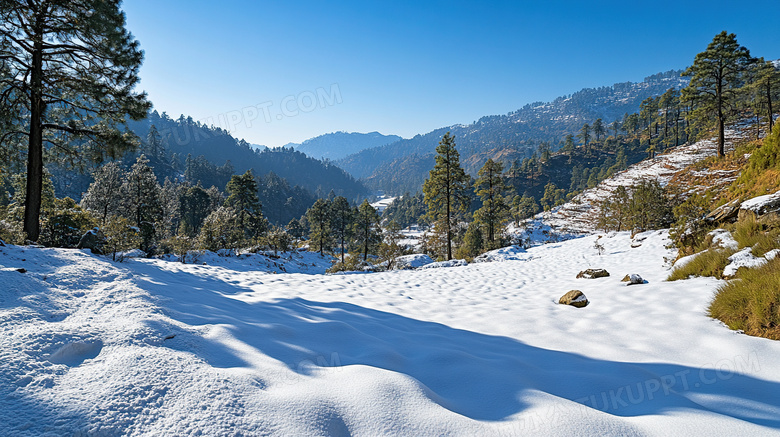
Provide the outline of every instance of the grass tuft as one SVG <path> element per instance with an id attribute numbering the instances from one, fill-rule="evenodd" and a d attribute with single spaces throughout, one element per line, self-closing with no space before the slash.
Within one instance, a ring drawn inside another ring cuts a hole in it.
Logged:
<path id="1" fill-rule="evenodd" d="M 780 341 L 780 258 L 778 258 L 757 269 L 746 269 L 740 273 L 740 280 L 730 281 L 719 288 L 709 308 L 709 315 L 726 323 L 731 329 L 742 330 L 749 335 L 764 337 Z"/>
<path id="2" fill-rule="evenodd" d="M 672 281 L 686 279 L 697 276 L 707 276 L 722 279 L 722 272 L 729 263 L 728 258 L 736 251 L 728 249 L 709 249 L 698 254 L 691 260 L 682 266 L 674 268 L 667 280 Z"/>

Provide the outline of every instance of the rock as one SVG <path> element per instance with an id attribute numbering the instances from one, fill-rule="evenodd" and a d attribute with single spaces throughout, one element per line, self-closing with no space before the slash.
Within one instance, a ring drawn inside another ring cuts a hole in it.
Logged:
<path id="1" fill-rule="evenodd" d="M 585 295 L 579 290 L 571 290 L 562 296 L 559 300 L 559 304 L 570 305 L 575 307 L 580 308 L 587 306 L 589 302 Z"/>
<path id="2" fill-rule="evenodd" d="M 780 220 L 780 191 L 773 194 L 756 197 L 745 201 L 740 205 L 738 215 L 738 221 L 753 219 L 762 224 L 777 224 Z"/>
<path id="3" fill-rule="evenodd" d="M 586 270 L 579 272 L 576 278 L 581 278 L 592 279 L 611 276 L 605 269 L 586 269 Z"/>
<path id="4" fill-rule="evenodd" d="M 705 216 L 705 221 L 712 223 L 734 222 L 738 217 L 740 209 L 740 202 L 738 199 L 732 201 L 717 208 Z"/>
<path id="5" fill-rule="evenodd" d="M 24 268 L 19 268 L 15 270 L 18 272 L 21 273 L 25 273 L 28 271 Z"/>
<path id="6" fill-rule="evenodd" d="M 625 282 L 629 283 L 626 285 L 644 284 L 645 282 L 641 276 L 637 274 L 627 274 L 621 281 L 621 282 Z"/>
<path id="7" fill-rule="evenodd" d="M 104 254 L 99 247 L 103 245 L 104 240 L 101 233 L 97 227 L 91 230 L 86 232 L 81 238 L 77 246 L 78 249 L 82 249 L 86 248 L 91 250 L 92 253 L 99 254 Z"/>

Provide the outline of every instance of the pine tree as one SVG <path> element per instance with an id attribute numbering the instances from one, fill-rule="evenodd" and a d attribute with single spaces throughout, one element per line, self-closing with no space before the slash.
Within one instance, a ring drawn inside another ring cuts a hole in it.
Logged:
<path id="1" fill-rule="evenodd" d="M 586 123 L 581 127 L 580 132 L 577 136 L 583 141 L 583 145 L 586 150 L 587 148 L 590 137 L 590 134 L 591 130 L 589 124 Z"/>
<path id="2" fill-rule="evenodd" d="M 509 208 L 503 195 L 505 188 L 504 179 L 502 174 L 503 166 L 501 163 L 488 159 L 478 173 L 478 177 L 475 184 L 475 190 L 477 195 L 482 201 L 482 207 L 477 210 L 474 215 L 475 221 L 486 229 L 485 237 L 487 249 L 494 249 L 498 247 L 497 235 L 507 221 L 509 216 Z"/>
<path id="3" fill-rule="evenodd" d="M 260 237 L 267 229 L 267 223 L 262 215 L 261 206 L 258 196 L 258 190 L 257 183 L 253 175 L 251 170 L 247 170 L 243 175 L 233 175 L 227 184 L 226 189 L 228 196 L 224 204 L 233 208 L 237 211 L 239 223 L 245 237 L 253 239 L 256 244 Z"/>
<path id="4" fill-rule="evenodd" d="M 372 253 L 377 246 L 381 241 L 381 230 L 379 226 L 380 218 L 375 208 L 369 204 L 365 199 L 362 204 L 358 207 L 355 215 L 354 228 L 353 233 L 355 237 L 356 244 L 360 249 L 363 255 L 363 260 L 366 261 L 369 253 Z"/>
<path id="5" fill-rule="evenodd" d="M 470 202 L 467 192 L 469 179 L 459 162 L 459 154 L 455 147 L 454 138 L 448 131 L 443 137 L 436 149 L 437 154 L 435 166 L 430 172 L 430 176 L 423 185 L 423 190 L 425 197 L 425 202 L 428 208 L 428 215 L 438 231 L 443 233 L 442 237 L 446 242 L 446 260 L 452 259 L 453 225 L 459 214 L 465 212 Z"/>
<path id="6" fill-rule="evenodd" d="M 724 31 L 714 37 L 705 51 L 696 55 L 693 65 L 686 69 L 682 76 L 692 77 L 690 83 L 683 91 L 684 95 L 696 97 L 697 106 L 691 115 L 694 121 L 708 125 L 707 121 L 714 117 L 717 126 L 718 137 L 717 146 L 718 156 L 723 157 L 725 153 L 725 124 L 732 115 L 732 111 L 738 99 L 738 92 L 744 83 L 744 73 L 753 60 L 748 49 L 738 44 L 735 34 Z"/>
<path id="7" fill-rule="evenodd" d="M 119 214 L 123 198 L 122 189 L 126 175 L 118 163 L 113 161 L 104 165 L 95 173 L 93 182 L 89 187 L 81 202 L 82 207 L 93 212 L 99 217 L 101 226 L 105 225 L 109 217 L 115 215 Z"/>
<path id="8" fill-rule="evenodd" d="M 330 233 L 330 202 L 324 199 L 320 198 L 306 211 L 306 217 L 310 227 L 310 239 L 315 248 L 319 251 L 320 255 L 323 255 L 323 251 L 329 243 L 331 238 Z"/>
<path id="9" fill-rule="evenodd" d="M 3 91 L 0 95 L 0 108 L 16 108 L 19 104 L 27 115 L 26 128 L 5 133 L 0 143 L 4 143 L 7 136 L 26 136 L 28 141 L 26 202 L 24 214 L 24 231 L 29 239 L 36 241 L 39 235 L 44 160 L 43 143 L 54 144 L 53 151 L 70 150 L 69 156 L 87 157 L 99 162 L 106 154 L 115 158 L 124 150 L 137 145 L 137 138 L 127 131 L 119 132 L 127 118 L 139 120 L 145 117 L 150 106 L 144 93 L 134 93 L 143 56 L 137 42 L 125 28 L 125 17 L 118 0 L 49 1 L 24 1 L 0 0 L 0 58 L 9 71 L 2 85 Z"/>
<path id="10" fill-rule="evenodd" d="M 222 206 L 211 213 L 205 218 L 199 236 L 199 243 L 202 248 L 215 252 L 224 249 L 236 249 L 240 247 L 244 241 L 244 235 L 242 231 L 239 215 L 237 210 L 228 206 Z"/>
<path id="11" fill-rule="evenodd" d="M 297 218 L 292 218 L 285 228 L 285 229 L 289 235 L 296 239 L 302 238 L 305 234 L 305 229 L 300 220 L 296 219 Z"/>
<path id="12" fill-rule="evenodd" d="M 605 133 L 605 127 L 601 118 L 599 118 L 594 121 L 592 128 L 597 142 L 600 141 L 601 136 L 606 134 Z"/>
<path id="13" fill-rule="evenodd" d="M 756 65 L 755 80 L 751 86 L 755 89 L 756 101 L 760 103 L 766 110 L 765 114 L 768 121 L 767 135 L 771 133 L 774 122 L 773 114 L 776 107 L 772 105 L 780 98 L 780 72 L 771 61 L 765 61 L 760 57 Z"/>
<path id="14" fill-rule="evenodd" d="M 205 218 L 213 211 L 212 207 L 212 203 L 208 192 L 199 185 L 195 185 L 188 188 L 181 193 L 178 200 L 179 214 L 181 218 L 181 227 L 182 231 L 186 236 L 193 237 L 198 234 Z"/>
<path id="15" fill-rule="evenodd" d="M 330 232 L 340 247 L 341 261 L 343 265 L 345 258 L 345 253 L 347 249 L 347 245 L 352 235 L 352 227 L 354 220 L 354 212 L 346 198 L 342 196 L 336 196 L 330 203 Z"/>
<path id="16" fill-rule="evenodd" d="M 123 185 L 122 193 L 125 197 L 123 205 L 124 216 L 133 222 L 140 230 L 141 240 L 140 248 L 146 252 L 150 252 L 157 237 L 156 225 L 162 218 L 161 188 L 145 156 L 141 154 L 131 168 Z"/>

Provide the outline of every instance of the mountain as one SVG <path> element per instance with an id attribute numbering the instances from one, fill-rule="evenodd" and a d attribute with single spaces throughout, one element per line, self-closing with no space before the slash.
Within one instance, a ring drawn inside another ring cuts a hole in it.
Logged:
<path id="1" fill-rule="evenodd" d="M 322 159 L 337 160 L 366 149 L 377 147 L 392 143 L 404 139 L 396 135 L 384 135 L 377 132 L 363 133 L 349 133 L 341 131 L 322 135 L 307 140 L 300 144 L 288 143 L 283 147 L 292 147 L 297 151 L 302 152 L 311 157 L 318 159 Z"/>
<path id="2" fill-rule="evenodd" d="M 164 114 L 153 111 L 147 119 L 139 122 L 129 122 L 129 127 L 144 141 L 152 124 L 158 130 L 168 151 L 177 155 L 179 162 L 184 163 L 188 154 L 195 158 L 202 155 L 206 160 L 216 165 L 221 165 L 229 161 L 235 173 L 240 174 L 250 169 L 258 176 L 266 175 L 271 172 L 284 179 L 292 186 L 298 185 L 318 195 L 326 196 L 331 190 L 350 199 L 354 199 L 367 192 L 364 185 L 338 167 L 306 155 L 290 148 L 255 148 L 245 141 L 234 138 L 228 131 L 215 127 L 210 127 L 195 121 L 190 117 L 180 116 L 176 121 Z"/>
<path id="3" fill-rule="evenodd" d="M 474 175 L 489 157 L 507 164 L 513 161 L 531 156 L 542 142 L 551 143 L 555 149 L 566 134 L 576 134 L 582 125 L 601 118 L 605 125 L 622 118 L 624 114 L 636 112 L 644 99 L 661 94 L 670 88 L 681 88 L 688 84 L 688 79 L 680 77 L 680 69 L 649 76 L 639 83 L 627 82 L 596 88 L 587 88 L 570 95 L 560 97 L 550 102 L 537 102 L 529 104 L 518 110 L 504 115 L 485 116 L 470 125 L 456 125 L 440 128 L 426 134 L 361 151 L 339 160 L 335 163 L 355 177 L 363 180 L 370 189 L 383 189 L 389 194 L 401 194 L 412 186 L 411 192 L 419 190 L 430 169 L 408 159 L 413 153 L 429 162 L 441 137 L 448 131 L 455 136 L 462 163 L 467 172 Z M 403 181 L 390 173 L 400 173 L 408 175 Z M 413 164 L 416 168 L 409 169 L 401 167 L 404 163 Z"/>

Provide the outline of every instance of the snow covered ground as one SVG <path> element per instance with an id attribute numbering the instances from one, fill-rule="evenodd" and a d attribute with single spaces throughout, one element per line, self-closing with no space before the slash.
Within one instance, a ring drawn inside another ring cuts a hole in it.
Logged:
<path id="1" fill-rule="evenodd" d="M 132 259 L 119 264 L 83 251 L 0 246 L 0 436 L 74 435 L 595 435 L 780 435 L 780 342 L 742 335 L 705 316 L 705 309 L 719 281 L 709 278 L 664 283 L 672 256 L 665 232 L 651 232 L 632 239 L 625 233 L 602 236 L 603 256 L 595 248 L 596 235 L 538 247 L 493 253 L 488 262 L 459 267 L 351 275 L 271 274 L 231 259 L 223 263 L 189 264 L 153 259 Z M 591 303 L 583 309 L 556 304 L 559 297 L 571 289 L 582 290 Z M 598 279 L 574 279 L 585 268 L 606 268 L 612 276 Z M 627 287 L 619 280 L 628 273 L 640 274 L 648 283 Z"/>

